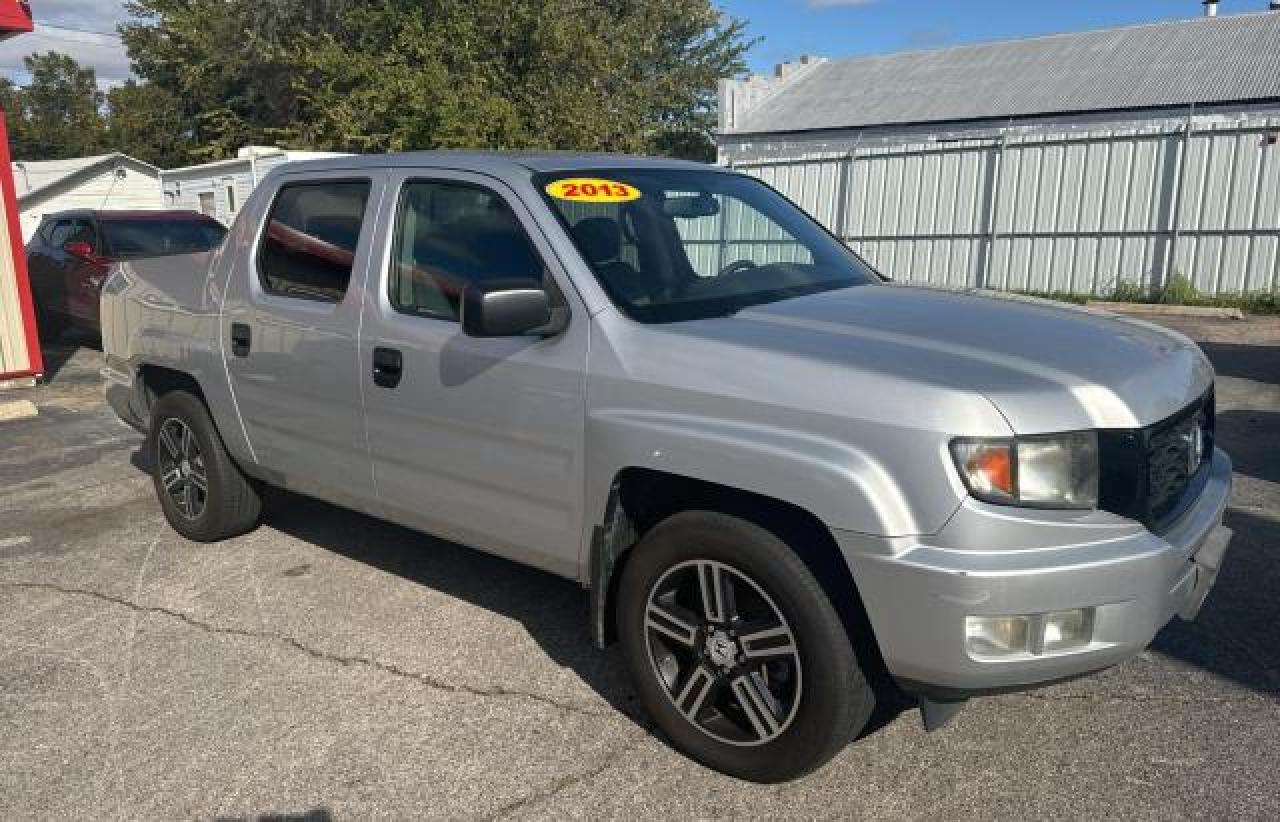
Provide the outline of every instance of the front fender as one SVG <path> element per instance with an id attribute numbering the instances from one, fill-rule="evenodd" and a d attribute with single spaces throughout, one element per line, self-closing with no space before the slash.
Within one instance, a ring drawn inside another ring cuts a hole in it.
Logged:
<path id="1" fill-rule="evenodd" d="M 885 536 L 919 534 L 936 530 L 962 501 L 948 488 L 925 511 L 910 502 L 907 494 L 884 465 L 865 452 L 846 443 L 803 432 L 711 418 L 654 411 L 602 410 L 588 417 L 588 507 L 594 524 L 603 522 L 612 480 L 626 467 L 642 467 L 726 486 L 776 499 L 807 510 L 831 528 Z"/>

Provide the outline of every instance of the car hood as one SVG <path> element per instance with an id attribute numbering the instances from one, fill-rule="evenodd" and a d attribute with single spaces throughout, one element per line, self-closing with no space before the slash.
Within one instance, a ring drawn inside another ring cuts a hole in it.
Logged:
<path id="1" fill-rule="evenodd" d="M 873 371 L 985 396 L 1001 412 L 1017 434 L 1028 434 L 1099 428 L 1137 428 L 1165 419 L 1204 394 L 1212 384 L 1213 370 L 1204 355 L 1190 339 L 1150 323 L 1038 299 L 976 291 L 960 292 L 905 286 L 865 286 L 833 291 L 748 309 L 731 318 L 693 323 L 723 342 L 738 337 L 745 346 L 760 347 L 760 338 L 838 364 L 844 372 Z"/>

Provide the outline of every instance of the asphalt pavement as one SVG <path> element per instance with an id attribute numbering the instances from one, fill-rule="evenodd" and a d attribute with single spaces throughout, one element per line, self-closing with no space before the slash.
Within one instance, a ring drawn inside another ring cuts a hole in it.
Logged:
<path id="1" fill-rule="evenodd" d="M 675 753 L 639 712 L 616 651 L 597 653 L 588 642 L 586 594 L 573 583 L 334 507 L 287 494 L 274 494 L 265 526 L 224 545 L 197 545 L 181 539 L 163 523 L 136 435 L 101 402 L 98 353 L 70 340 L 51 350 L 52 383 L 30 390 L 0 393 L 0 404 L 29 399 L 40 414 L 0 422 L 0 818 L 299 818 L 766 818 L 1280 818 L 1280 317 L 1241 321 L 1171 321 L 1201 341 L 1218 369 L 1219 442 L 1236 459 L 1236 487 L 1227 521 L 1237 534 L 1216 590 L 1196 624 L 1172 623 L 1143 655 L 1105 674 L 1034 692 L 976 700 L 946 729 L 926 735 L 914 711 L 889 719 L 814 776 L 778 787 L 745 784 L 706 770 Z"/>

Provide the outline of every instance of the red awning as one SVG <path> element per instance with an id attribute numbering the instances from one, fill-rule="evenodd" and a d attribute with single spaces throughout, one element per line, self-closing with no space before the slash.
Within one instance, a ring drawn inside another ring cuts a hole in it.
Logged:
<path id="1" fill-rule="evenodd" d="M 16 35 L 31 32 L 33 28 L 32 14 L 29 4 L 26 0 L 0 0 L 0 41 Z"/>

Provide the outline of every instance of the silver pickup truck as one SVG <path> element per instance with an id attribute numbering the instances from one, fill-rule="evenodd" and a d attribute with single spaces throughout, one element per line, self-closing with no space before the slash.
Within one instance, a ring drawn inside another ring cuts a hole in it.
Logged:
<path id="1" fill-rule="evenodd" d="M 1214 444 L 1214 371 L 1191 340 L 1147 324 L 1034 300 L 893 286 L 802 211 L 760 181 L 726 170 L 682 162 L 595 155 L 426 153 L 293 164 L 271 174 L 247 203 L 222 248 L 206 256 L 128 263 L 115 268 L 101 298 L 109 400 L 122 418 L 145 432 L 159 501 L 172 527 L 194 541 L 224 540 L 256 527 L 264 485 L 285 487 L 575 579 L 590 591 L 590 631 L 601 646 L 616 639 L 644 707 L 679 750 L 721 771 L 758 782 L 791 779 L 823 764 L 863 731 L 877 702 L 911 696 L 931 729 L 946 721 L 969 696 L 1037 686 L 1104 669 L 1138 654 L 1174 615 L 1193 619 L 1211 588 L 1231 534 L 1222 526 L 1232 463 Z"/>

